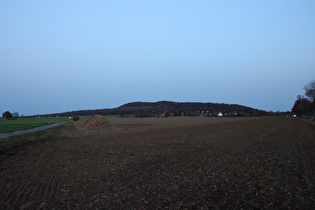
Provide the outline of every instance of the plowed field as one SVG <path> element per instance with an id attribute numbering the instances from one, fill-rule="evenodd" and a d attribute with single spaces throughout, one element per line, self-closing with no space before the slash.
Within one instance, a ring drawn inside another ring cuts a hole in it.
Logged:
<path id="1" fill-rule="evenodd" d="M 25 209 L 110 209 L 149 209 L 170 208 L 174 209 L 211 208 L 276 208 L 311 209 L 315 207 L 315 128 L 299 120 L 287 118 L 205 118 L 176 117 L 161 119 L 121 119 L 109 118 L 112 125 L 119 128 L 114 130 L 86 131 L 79 130 L 80 121 L 58 130 L 50 137 L 18 147 L 13 148 L 0 156 L 0 209 L 20 208 Z"/>

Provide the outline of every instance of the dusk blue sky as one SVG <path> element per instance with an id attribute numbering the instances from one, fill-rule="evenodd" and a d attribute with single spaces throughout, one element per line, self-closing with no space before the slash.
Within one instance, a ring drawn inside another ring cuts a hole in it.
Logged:
<path id="1" fill-rule="evenodd" d="M 86 109 L 113 108 L 129 102 L 140 101 L 153 102 L 163 100 L 182 102 L 206 102 L 238 104 L 268 111 L 290 111 L 298 94 L 304 95 L 303 86 L 315 78 L 315 0 L 271 0 L 257 1 L 251 0 L 229 1 L 193 0 L 123 1 L 45 1 L 20 1 L 2 1 L 0 5 L 0 70 L 1 74 L 0 103 L 0 112 L 11 111 L 26 115 L 44 114 Z"/>

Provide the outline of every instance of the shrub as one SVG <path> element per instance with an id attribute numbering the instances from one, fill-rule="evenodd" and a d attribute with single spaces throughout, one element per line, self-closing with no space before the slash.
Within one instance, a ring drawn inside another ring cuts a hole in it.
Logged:
<path id="1" fill-rule="evenodd" d="M 72 120 L 74 121 L 78 121 L 80 118 L 77 116 L 72 116 Z"/>

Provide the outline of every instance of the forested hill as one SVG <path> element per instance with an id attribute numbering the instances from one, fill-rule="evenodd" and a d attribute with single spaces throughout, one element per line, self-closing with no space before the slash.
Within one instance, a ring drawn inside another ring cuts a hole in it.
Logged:
<path id="1" fill-rule="evenodd" d="M 110 109 L 86 110 L 75 111 L 62 113 L 50 114 L 48 116 L 87 116 L 96 114 L 107 115 L 132 115 L 138 117 L 142 117 L 167 116 L 179 116 L 183 115 L 188 116 L 215 116 L 221 113 L 227 116 L 263 116 L 267 114 L 267 112 L 262 110 L 255 109 L 253 108 L 235 104 L 211 103 L 178 102 L 164 101 L 160 101 L 158 102 L 138 102 L 128 103 L 116 108 Z"/>

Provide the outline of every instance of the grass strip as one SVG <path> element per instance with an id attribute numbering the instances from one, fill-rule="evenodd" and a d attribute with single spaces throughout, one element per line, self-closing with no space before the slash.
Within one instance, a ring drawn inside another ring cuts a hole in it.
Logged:
<path id="1" fill-rule="evenodd" d="M 9 133 L 21 130 L 24 130 L 33 128 L 57 123 L 67 121 L 69 121 L 69 117 L 49 117 L 45 118 L 21 118 L 14 120 L 12 120 L 0 119 L 0 133 Z"/>

